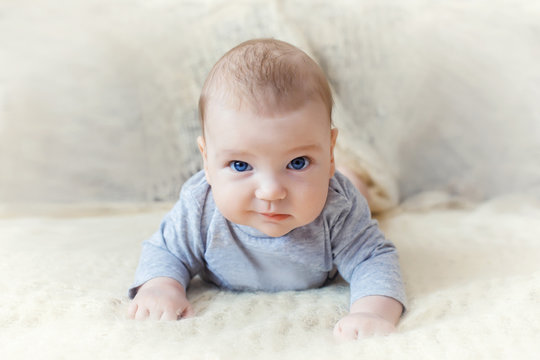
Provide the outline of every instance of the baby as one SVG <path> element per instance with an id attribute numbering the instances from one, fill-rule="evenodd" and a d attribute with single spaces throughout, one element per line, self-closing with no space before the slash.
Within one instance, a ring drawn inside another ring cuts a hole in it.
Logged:
<path id="1" fill-rule="evenodd" d="M 351 312 L 335 325 L 334 334 L 340 338 L 348 339 L 393 332 L 404 308 L 405 296 L 395 247 L 385 239 L 371 215 L 365 199 L 346 177 L 336 171 L 333 152 L 339 130 L 332 128 L 331 114 L 333 102 L 329 84 L 321 68 L 304 52 L 285 42 L 269 39 L 258 39 L 242 43 L 225 54 L 212 69 L 203 87 L 199 107 L 203 130 L 198 145 L 203 158 L 204 170 L 196 174 L 183 185 L 178 202 L 162 221 L 158 231 L 144 243 L 134 283 L 128 294 L 133 299 L 128 311 L 130 318 L 173 320 L 194 315 L 185 293 L 190 281 L 196 275 L 225 289 L 255 291 L 301 290 L 322 286 L 337 270 L 351 285 Z"/>

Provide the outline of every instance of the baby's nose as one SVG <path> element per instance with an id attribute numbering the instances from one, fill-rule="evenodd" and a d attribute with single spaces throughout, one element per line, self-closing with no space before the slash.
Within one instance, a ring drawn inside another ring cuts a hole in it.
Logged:
<path id="1" fill-rule="evenodd" d="M 265 177 L 261 182 L 255 192 L 255 195 L 258 199 L 268 201 L 273 201 L 285 199 L 287 195 L 286 188 L 282 185 L 280 181 L 274 177 Z"/>

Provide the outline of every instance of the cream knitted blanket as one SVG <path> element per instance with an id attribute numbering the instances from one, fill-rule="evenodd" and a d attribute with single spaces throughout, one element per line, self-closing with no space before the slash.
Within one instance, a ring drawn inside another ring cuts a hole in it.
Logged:
<path id="1" fill-rule="evenodd" d="M 465 207 L 429 193 L 415 203 L 411 202 L 380 219 L 382 228 L 398 247 L 410 302 L 408 311 L 401 321 L 398 333 L 389 336 L 342 344 L 335 342 L 332 333 L 333 324 L 348 310 L 348 285 L 339 281 L 323 288 L 303 292 L 263 293 L 235 293 L 222 291 L 196 280 L 187 293 L 197 312 L 197 317 L 176 322 L 138 322 L 126 319 L 127 300 L 126 293 L 137 263 L 141 242 L 155 230 L 165 210 L 141 211 L 137 208 L 109 209 L 103 206 L 88 217 L 88 209 L 73 208 L 56 212 L 54 217 L 3 217 L 0 221 L 0 287 L 0 358 L 5 359 L 265 359 L 356 359 L 360 358 L 391 359 L 537 359 L 539 354 L 540 325 L 540 204 L 521 197 L 505 197 L 477 205 Z"/>

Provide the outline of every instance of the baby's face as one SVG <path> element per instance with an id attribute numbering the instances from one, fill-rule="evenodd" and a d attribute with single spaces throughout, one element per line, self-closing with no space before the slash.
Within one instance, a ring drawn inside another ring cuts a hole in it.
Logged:
<path id="1" fill-rule="evenodd" d="M 338 129 L 331 129 L 327 110 L 322 102 L 310 102 L 297 110 L 270 116 L 256 114 L 246 110 L 240 110 L 213 104 L 207 108 L 205 123 L 205 138 L 198 139 L 200 149 L 203 155 L 206 177 L 211 186 L 214 199 L 218 208 L 225 218 L 235 223 L 252 227 L 272 237 L 281 236 L 296 228 L 310 223 L 321 213 L 326 201 L 329 182 L 335 171 L 333 151 Z"/>

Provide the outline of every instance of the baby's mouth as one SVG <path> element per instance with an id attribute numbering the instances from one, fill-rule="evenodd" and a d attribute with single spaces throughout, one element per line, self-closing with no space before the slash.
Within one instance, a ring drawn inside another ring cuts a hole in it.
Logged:
<path id="1" fill-rule="evenodd" d="M 277 221 L 281 221 L 286 219 L 290 217 L 291 216 L 287 214 L 271 213 L 258 213 L 267 219 Z"/>

